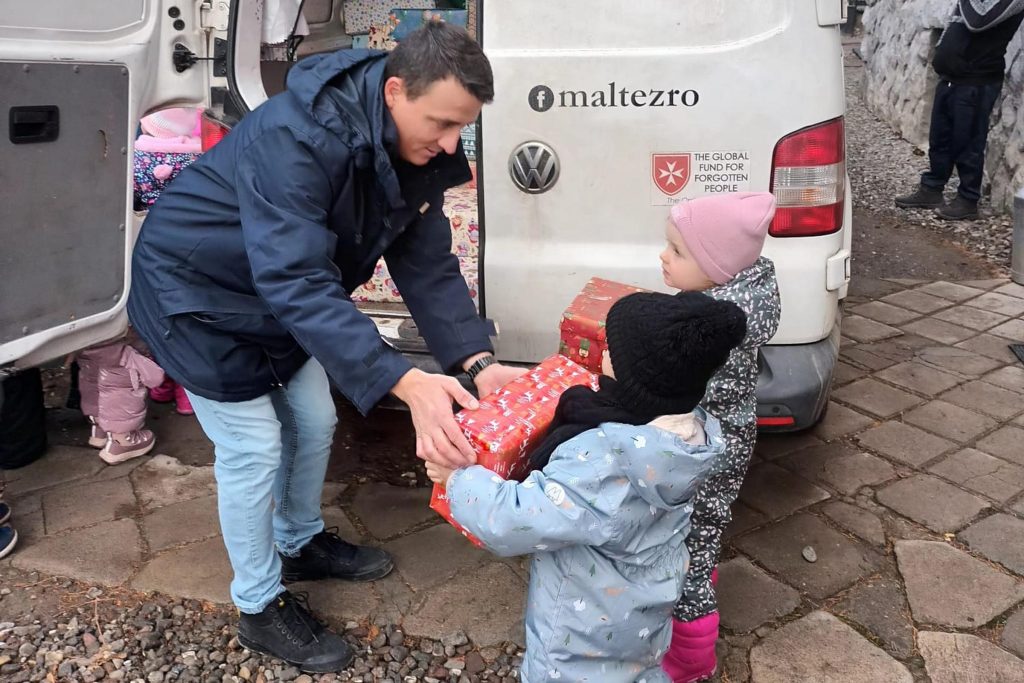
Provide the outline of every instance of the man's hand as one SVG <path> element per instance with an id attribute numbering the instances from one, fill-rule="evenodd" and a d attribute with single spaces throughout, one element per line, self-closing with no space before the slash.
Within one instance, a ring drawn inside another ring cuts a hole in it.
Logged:
<path id="1" fill-rule="evenodd" d="M 456 422 L 452 408 L 453 401 L 468 409 L 475 410 L 479 403 L 455 378 L 427 373 L 413 368 L 401 378 L 392 389 L 392 394 L 407 404 L 410 410 L 416 435 L 416 455 L 424 460 L 452 468 L 474 464 L 476 460 L 475 453 Z"/>
<path id="2" fill-rule="evenodd" d="M 442 466 L 436 463 L 428 461 L 425 466 L 427 474 L 431 481 L 436 484 L 446 487 L 449 478 L 453 472 L 453 470 Z"/>
<path id="3" fill-rule="evenodd" d="M 507 366 L 499 363 L 495 363 L 482 370 L 476 377 L 474 382 L 481 397 L 489 395 L 506 384 L 527 373 L 527 369 Z"/>

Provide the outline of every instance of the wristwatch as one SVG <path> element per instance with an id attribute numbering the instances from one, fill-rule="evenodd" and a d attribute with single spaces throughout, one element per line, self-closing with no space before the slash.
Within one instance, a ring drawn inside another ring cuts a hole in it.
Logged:
<path id="1" fill-rule="evenodd" d="M 485 355 L 474 362 L 466 371 L 466 373 L 470 379 L 475 381 L 476 377 L 486 368 L 491 365 L 498 363 L 493 355 Z"/>

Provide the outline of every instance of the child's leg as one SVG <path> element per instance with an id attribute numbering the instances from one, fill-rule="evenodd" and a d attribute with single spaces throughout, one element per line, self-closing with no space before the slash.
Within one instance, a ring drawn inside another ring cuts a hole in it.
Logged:
<path id="1" fill-rule="evenodd" d="M 99 411 L 97 419 L 100 428 L 109 433 L 110 437 L 99 455 L 107 462 L 112 464 L 145 454 L 155 445 L 155 439 L 151 431 L 145 429 L 147 387 L 158 386 L 164 379 L 163 372 L 157 365 L 130 346 L 124 346 L 115 367 L 101 367 L 99 374 Z"/>
<path id="2" fill-rule="evenodd" d="M 713 676 L 717 667 L 715 644 L 718 638 L 719 622 L 715 592 L 715 571 L 721 551 L 721 537 L 731 519 L 730 507 L 737 497 L 752 454 L 756 435 L 756 424 L 741 428 L 732 428 L 723 422 L 723 430 L 726 441 L 726 458 L 725 469 L 705 482 L 696 497 L 687 544 L 690 555 L 690 562 L 681 597 L 674 610 L 672 642 L 661 665 L 674 683 L 690 683 L 707 680 Z"/>
<path id="3" fill-rule="evenodd" d="M 95 448 L 103 448 L 107 440 L 107 433 L 98 425 L 99 407 L 99 373 L 102 368 L 117 367 L 125 345 L 123 340 L 90 348 L 80 352 L 76 360 L 79 367 L 79 387 L 81 411 L 89 421 L 91 430 L 88 444 Z"/>
<path id="4" fill-rule="evenodd" d="M 705 482 L 696 497 L 687 544 L 690 555 L 690 564 L 683 590 L 683 594 L 674 611 L 674 617 L 681 621 L 690 621 L 717 611 L 717 603 L 712 582 L 712 574 L 716 567 L 721 553 L 721 538 L 731 519 L 731 506 L 737 498 L 753 452 L 756 435 L 756 425 L 733 429 L 723 423 L 723 430 L 726 440 L 726 455 L 728 459 L 724 470 Z"/>

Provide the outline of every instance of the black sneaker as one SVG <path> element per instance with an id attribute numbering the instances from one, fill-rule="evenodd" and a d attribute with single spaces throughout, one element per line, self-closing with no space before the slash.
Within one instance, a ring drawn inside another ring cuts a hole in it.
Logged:
<path id="1" fill-rule="evenodd" d="M 337 535 L 337 527 L 323 530 L 315 536 L 300 551 L 299 556 L 291 557 L 281 555 L 282 565 L 282 580 L 288 582 L 336 578 L 352 581 L 373 581 L 387 576 L 394 569 L 394 563 L 390 554 L 378 548 L 356 545 L 346 542 Z"/>
<path id="2" fill-rule="evenodd" d="M 238 629 L 238 642 L 247 650 L 277 658 L 308 673 L 327 673 L 338 672 L 347 668 L 354 658 L 354 650 L 340 637 L 310 613 L 305 593 L 293 594 L 283 591 L 259 614 L 241 614 Z"/>
<path id="3" fill-rule="evenodd" d="M 941 189 L 929 188 L 920 184 L 918 189 L 913 193 L 895 198 L 895 203 L 897 207 L 904 208 L 935 208 L 941 206 L 943 202 L 943 193 Z"/>
<path id="4" fill-rule="evenodd" d="M 966 199 L 958 194 L 951 202 L 936 209 L 935 213 L 939 218 L 952 221 L 963 220 L 974 220 L 978 218 L 978 213 L 977 202 Z"/>

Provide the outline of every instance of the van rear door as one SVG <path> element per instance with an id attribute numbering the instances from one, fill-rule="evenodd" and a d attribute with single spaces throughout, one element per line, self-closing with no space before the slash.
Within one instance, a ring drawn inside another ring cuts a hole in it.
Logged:
<path id="1" fill-rule="evenodd" d="M 133 142 L 139 117 L 147 111 L 174 104 L 202 104 L 208 88 L 208 68 L 177 69 L 173 55 L 178 44 L 198 57 L 205 57 L 208 36 L 201 26 L 201 0 L 76 0 L 70 3 L 53 0 L 0 0 L 0 119 L 5 127 L 0 142 L 0 246 L 0 370 L 35 365 L 118 335 L 126 326 L 124 307 L 128 291 L 131 248 L 144 214 L 133 212 L 132 189 Z"/>
<path id="2" fill-rule="evenodd" d="M 483 260 L 482 285 L 487 315 L 502 325 L 497 354 L 504 360 L 534 361 L 556 350 L 560 313 L 590 276 L 596 276 L 663 290 L 658 264 L 670 204 L 711 193 L 774 190 L 788 221 L 804 201 L 830 222 L 820 230 L 789 229 L 768 239 L 764 252 L 776 262 L 784 309 L 775 344 L 806 344 L 827 338 L 835 325 L 838 299 L 845 283 L 844 256 L 849 232 L 841 133 L 844 99 L 841 44 L 836 23 L 842 20 L 841 0 L 807 0 L 592 2 L 584 0 L 483 0 L 481 40 L 494 68 L 496 99 L 482 113 L 481 160 Z M 784 166 L 775 169 L 779 142 L 798 132 Z"/>

